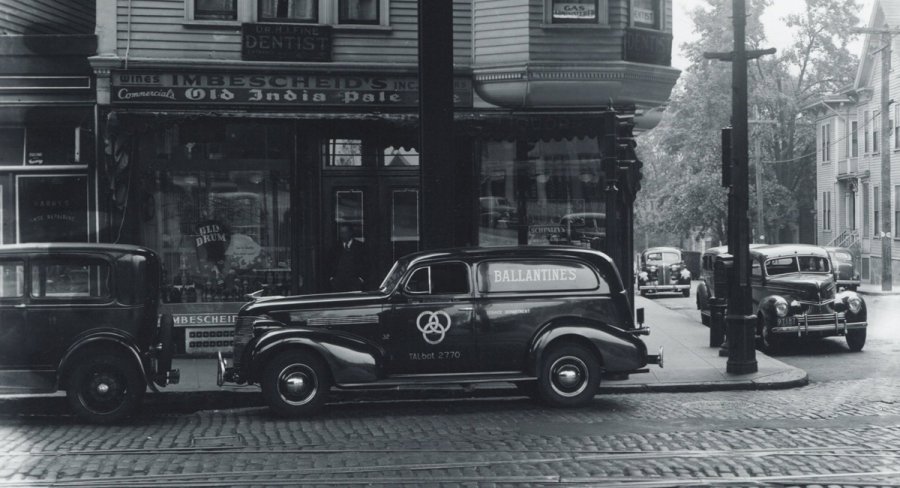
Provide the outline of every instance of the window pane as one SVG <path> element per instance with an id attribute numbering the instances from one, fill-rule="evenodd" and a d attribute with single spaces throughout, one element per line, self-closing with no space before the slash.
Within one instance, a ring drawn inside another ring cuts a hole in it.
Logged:
<path id="1" fill-rule="evenodd" d="M 28 128 L 26 136 L 26 165 L 63 165 L 75 163 L 75 132 L 74 127 L 43 127 L 41 128 Z"/>
<path id="2" fill-rule="evenodd" d="M 418 191 L 410 189 L 404 190 L 393 190 L 392 195 L 391 235 L 392 253 L 392 259 L 395 260 L 403 256 L 419 250 L 418 201 Z"/>
<path id="3" fill-rule="evenodd" d="M 0 298 L 7 298 L 20 297 L 24 295 L 24 264 L 21 262 L 4 262 L 0 264 Z"/>
<path id="4" fill-rule="evenodd" d="M 389 167 L 410 167 L 419 166 L 419 152 L 414 148 L 407 149 L 397 146 L 390 146 L 384 149 L 384 154 L 383 165 Z"/>
<path id="5" fill-rule="evenodd" d="M 34 297 L 97 298 L 109 296 L 109 283 L 110 271 L 108 263 L 96 261 L 92 262 L 57 262 L 37 263 L 32 273 L 32 286 L 31 295 Z"/>
<path id="6" fill-rule="evenodd" d="M 636 27 L 641 27 L 653 29 L 660 29 L 660 0 L 633 0 L 632 7 L 633 22 Z"/>
<path id="7" fill-rule="evenodd" d="M 340 0 L 339 7 L 339 23 L 379 24 L 379 0 Z"/>
<path id="8" fill-rule="evenodd" d="M 236 0 L 194 0 L 195 9 L 194 14 L 194 19 L 199 20 L 237 20 Z"/>
<path id="9" fill-rule="evenodd" d="M 553 0 L 551 14 L 552 22 L 557 23 L 596 23 L 598 19 L 598 4 L 597 0 Z"/>
<path id="10" fill-rule="evenodd" d="M 339 233 L 341 225 L 349 225 L 353 231 L 352 236 L 360 240 L 364 240 L 364 195 L 362 191 L 358 190 L 340 190 L 335 192 L 335 218 L 336 242 L 340 242 L 341 238 Z"/>
<path id="11" fill-rule="evenodd" d="M 25 132 L 23 128 L 0 128 L 0 165 L 23 165 L 23 160 L 25 136 Z"/>
<path id="12" fill-rule="evenodd" d="M 330 139 L 326 144 L 324 154 L 326 158 L 325 165 L 328 167 L 358 167 L 363 165 L 362 150 L 362 140 L 356 139 Z"/>
<path id="13" fill-rule="evenodd" d="M 310 22 L 315 22 L 318 20 L 317 9 L 318 0 L 259 0 L 259 20 L 263 21 L 270 20 L 280 20 Z"/>
<path id="14" fill-rule="evenodd" d="M 449 263 L 435 265 L 431 267 L 431 290 L 432 294 L 452 294 L 456 295 L 469 293 L 468 267 L 466 265 L 457 263 Z"/>

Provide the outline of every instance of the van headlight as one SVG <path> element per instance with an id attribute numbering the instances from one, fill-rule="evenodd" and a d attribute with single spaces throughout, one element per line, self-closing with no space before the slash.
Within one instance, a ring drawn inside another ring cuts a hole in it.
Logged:
<path id="1" fill-rule="evenodd" d="M 777 317 L 785 317 L 788 313 L 790 307 L 788 303 L 784 298 L 780 297 L 775 297 L 774 303 L 774 307 Z"/>
<path id="2" fill-rule="evenodd" d="M 683 268 L 680 273 L 682 279 L 686 280 L 691 278 L 691 274 L 689 270 L 685 268 Z"/>
<path id="3" fill-rule="evenodd" d="M 849 309 L 853 314 L 857 313 L 861 310 L 862 306 L 862 298 L 855 293 L 848 296 L 847 300 L 847 304 Z"/>

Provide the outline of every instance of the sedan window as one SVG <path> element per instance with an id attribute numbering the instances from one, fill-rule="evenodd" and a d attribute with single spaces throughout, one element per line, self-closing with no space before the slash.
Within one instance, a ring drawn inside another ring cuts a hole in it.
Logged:
<path id="1" fill-rule="evenodd" d="M 22 297 L 24 294 L 24 263 L 20 261 L 5 261 L 0 263 L 0 298 L 11 298 Z"/>

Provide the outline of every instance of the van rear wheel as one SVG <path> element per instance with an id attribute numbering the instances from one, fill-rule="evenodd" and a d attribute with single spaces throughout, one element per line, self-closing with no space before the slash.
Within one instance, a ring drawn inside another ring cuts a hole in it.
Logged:
<path id="1" fill-rule="evenodd" d="M 541 399 L 550 405 L 560 407 L 576 407 L 588 404 L 596 394 L 600 385 L 600 364 L 594 353 L 583 346 L 576 344 L 563 344 L 550 350 L 545 355 L 541 363 L 537 384 L 537 389 Z"/>

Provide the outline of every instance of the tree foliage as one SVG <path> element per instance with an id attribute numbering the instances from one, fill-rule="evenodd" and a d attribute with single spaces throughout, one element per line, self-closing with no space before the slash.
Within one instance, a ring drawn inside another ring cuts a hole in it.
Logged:
<path id="1" fill-rule="evenodd" d="M 750 124 L 751 222 L 756 222 L 756 205 L 754 175 L 756 161 L 761 161 L 764 218 L 769 242 L 777 241 L 777 231 L 796 229 L 801 219 L 808 218 L 815 206 L 815 133 L 812 120 L 802 110 L 827 94 L 852 84 L 857 62 L 846 46 L 852 40 L 851 27 L 857 26 L 859 6 L 853 0 L 804 0 L 805 8 L 801 14 L 788 16 L 785 21 L 795 34 L 793 44 L 779 47 L 776 54 L 748 62 L 749 118 L 768 122 Z M 682 46 L 691 65 L 682 73 L 660 126 L 639 138 L 639 154 L 645 163 L 643 190 L 638 196 L 636 232 L 640 235 L 645 225 L 669 233 L 674 237 L 711 237 L 714 242 L 724 242 L 727 217 L 727 190 L 721 186 L 721 160 L 720 129 L 730 125 L 732 97 L 731 63 L 705 59 L 703 54 L 709 52 L 729 52 L 733 50 L 731 0 L 706 0 L 705 4 L 691 11 L 698 40 Z M 772 0 L 756 0 L 747 3 L 746 45 L 749 50 L 767 48 L 765 33 L 760 17 Z"/>

